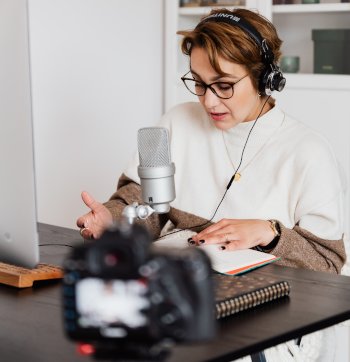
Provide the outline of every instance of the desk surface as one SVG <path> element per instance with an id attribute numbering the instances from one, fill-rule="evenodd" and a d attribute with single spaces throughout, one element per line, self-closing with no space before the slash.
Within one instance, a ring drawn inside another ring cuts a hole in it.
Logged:
<path id="1" fill-rule="evenodd" d="M 350 278 L 343 276 L 336 276 L 318 272 L 269 265 L 253 272 L 262 275 L 280 276 L 291 283 L 291 297 L 273 302 L 219 321 L 219 333 L 214 340 L 208 343 L 187 346 L 183 345 L 176 347 L 168 361 L 172 362 L 179 361 L 229 361 L 297 337 L 332 325 L 350 318 Z M 32 288 L 19 290 L 6 286 L 0 286 L 0 356 L 2 362 L 22 361 L 31 362 L 62 362 L 89 361 L 89 358 L 77 355 L 74 343 L 66 339 L 63 332 L 60 281 L 40 282 Z M 63 228 L 39 224 L 40 243 L 55 243 L 77 245 L 82 242 L 77 231 Z M 62 246 L 41 246 L 41 261 L 60 265 L 69 249 Z"/>

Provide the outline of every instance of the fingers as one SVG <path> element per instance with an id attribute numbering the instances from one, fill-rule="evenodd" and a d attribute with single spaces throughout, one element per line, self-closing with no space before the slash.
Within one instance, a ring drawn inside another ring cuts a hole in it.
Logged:
<path id="1" fill-rule="evenodd" d="M 98 210 L 102 205 L 102 204 L 96 201 L 88 192 L 84 191 L 83 191 L 81 195 L 83 201 L 87 207 L 94 211 Z"/>
<path id="2" fill-rule="evenodd" d="M 98 202 L 88 193 L 85 190 L 81 195 L 82 199 L 85 204 L 91 211 L 82 216 L 77 219 L 76 224 L 80 228 L 80 232 L 81 236 L 85 239 L 97 239 L 101 236 L 105 229 L 113 224 L 113 218 L 111 212 L 102 204 Z"/>
<path id="3" fill-rule="evenodd" d="M 90 229 L 89 229 L 85 227 L 84 227 L 80 229 L 80 235 L 85 239 L 93 239 L 95 238 L 93 234 Z"/>
<path id="4" fill-rule="evenodd" d="M 264 242 L 271 240 L 271 229 L 270 224 L 267 220 L 251 219 L 224 219 L 207 228 L 198 234 L 192 237 L 193 244 L 199 245 L 220 244 L 217 246 L 223 250 L 230 250 L 245 249 L 260 245 Z"/>
<path id="5" fill-rule="evenodd" d="M 94 235 L 93 231 L 89 229 L 89 225 L 91 220 L 92 214 L 92 212 L 94 212 L 99 209 L 102 205 L 95 200 L 90 194 L 85 191 L 81 193 L 81 196 L 83 201 L 87 207 L 91 209 L 91 212 L 88 213 L 78 218 L 76 222 L 77 225 L 80 229 L 80 235 L 85 239 L 91 239 L 96 238 L 96 235 Z"/>
<path id="6" fill-rule="evenodd" d="M 203 240 L 198 242 L 202 245 L 213 244 L 224 244 L 238 239 L 237 235 L 233 233 L 230 233 L 229 230 L 225 229 L 220 229 L 219 231 L 212 233 L 204 235 L 204 239 L 200 239 Z"/>
<path id="7" fill-rule="evenodd" d="M 93 211 L 97 209 L 100 204 L 96 201 L 94 200 L 92 196 L 85 191 L 81 194 L 82 199 L 86 206 L 90 208 Z M 83 228 L 88 226 L 88 219 L 91 214 L 90 212 L 82 216 L 77 219 L 76 224 L 79 228 Z"/>
<path id="8" fill-rule="evenodd" d="M 86 217 L 85 215 L 80 217 L 79 217 L 76 222 L 76 225 L 80 228 L 86 227 L 85 226 Z"/>
<path id="9" fill-rule="evenodd" d="M 210 226 L 203 230 L 192 238 L 196 241 L 199 241 L 200 239 L 204 239 L 205 236 L 209 234 L 211 234 L 217 231 L 218 231 L 230 223 L 230 220 L 224 219 L 222 219 L 222 220 Z M 232 223 L 232 220 L 231 221 Z"/>
<path id="10" fill-rule="evenodd" d="M 230 241 L 235 240 L 239 237 L 233 226 L 233 222 L 225 219 L 224 219 L 213 225 L 212 225 L 193 237 L 193 241 L 197 244 L 207 244 L 224 243 Z"/>
<path id="11" fill-rule="evenodd" d="M 201 232 L 196 235 L 192 238 L 196 245 L 203 245 L 218 244 L 218 248 L 222 250 L 234 250 L 247 248 L 245 238 L 245 234 L 239 226 L 241 222 L 240 220 L 230 219 L 222 219 L 222 220 L 210 226 Z"/>
<path id="12" fill-rule="evenodd" d="M 221 246 L 220 250 L 231 251 L 245 249 L 244 245 L 238 240 L 236 240 L 228 242 Z"/>
<path id="13" fill-rule="evenodd" d="M 92 225 L 93 223 L 92 218 L 93 216 L 91 212 L 88 213 L 82 216 L 77 219 L 76 224 L 79 228 L 86 228 Z"/>

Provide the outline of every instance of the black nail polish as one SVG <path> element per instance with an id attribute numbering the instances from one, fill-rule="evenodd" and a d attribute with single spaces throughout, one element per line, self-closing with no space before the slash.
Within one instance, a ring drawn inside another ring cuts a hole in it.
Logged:
<path id="1" fill-rule="evenodd" d="M 200 240 L 198 241 L 202 244 L 205 243 L 205 240 Z"/>
<path id="2" fill-rule="evenodd" d="M 189 242 L 193 239 L 191 237 L 186 240 Z"/>
<path id="3" fill-rule="evenodd" d="M 194 245 L 195 243 L 195 241 L 191 239 L 189 239 L 188 242 L 189 244 Z"/>
<path id="4" fill-rule="evenodd" d="M 227 248 L 225 246 L 221 246 L 220 248 L 221 250 L 225 250 Z"/>

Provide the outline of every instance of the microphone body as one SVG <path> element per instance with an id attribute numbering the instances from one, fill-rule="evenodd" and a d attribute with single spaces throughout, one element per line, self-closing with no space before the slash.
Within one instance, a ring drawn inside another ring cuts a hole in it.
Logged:
<path id="1" fill-rule="evenodd" d="M 175 184 L 174 180 L 175 166 L 171 161 L 168 130 L 161 127 L 149 127 L 138 130 L 138 142 L 139 158 L 140 164 L 138 168 L 138 173 L 141 183 L 142 198 L 145 203 L 151 206 L 156 213 L 167 213 L 170 209 L 170 204 L 175 198 Z"/>

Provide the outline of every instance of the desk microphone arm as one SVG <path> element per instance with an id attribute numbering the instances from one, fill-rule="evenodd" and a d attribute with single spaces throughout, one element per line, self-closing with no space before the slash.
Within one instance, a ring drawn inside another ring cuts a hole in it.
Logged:
<path id="1" fill-rule="evenodd" d="M 127 205 L 124 209 L 122 213 L 122 217 L 131 225 L 135 222 L 136 219 L 147 219 L 150 215 L 154 213 L 155 211 L 153 208 L 148 205 L 140 205 L 136 202 L 135 202 L 130 205 Z"/>

